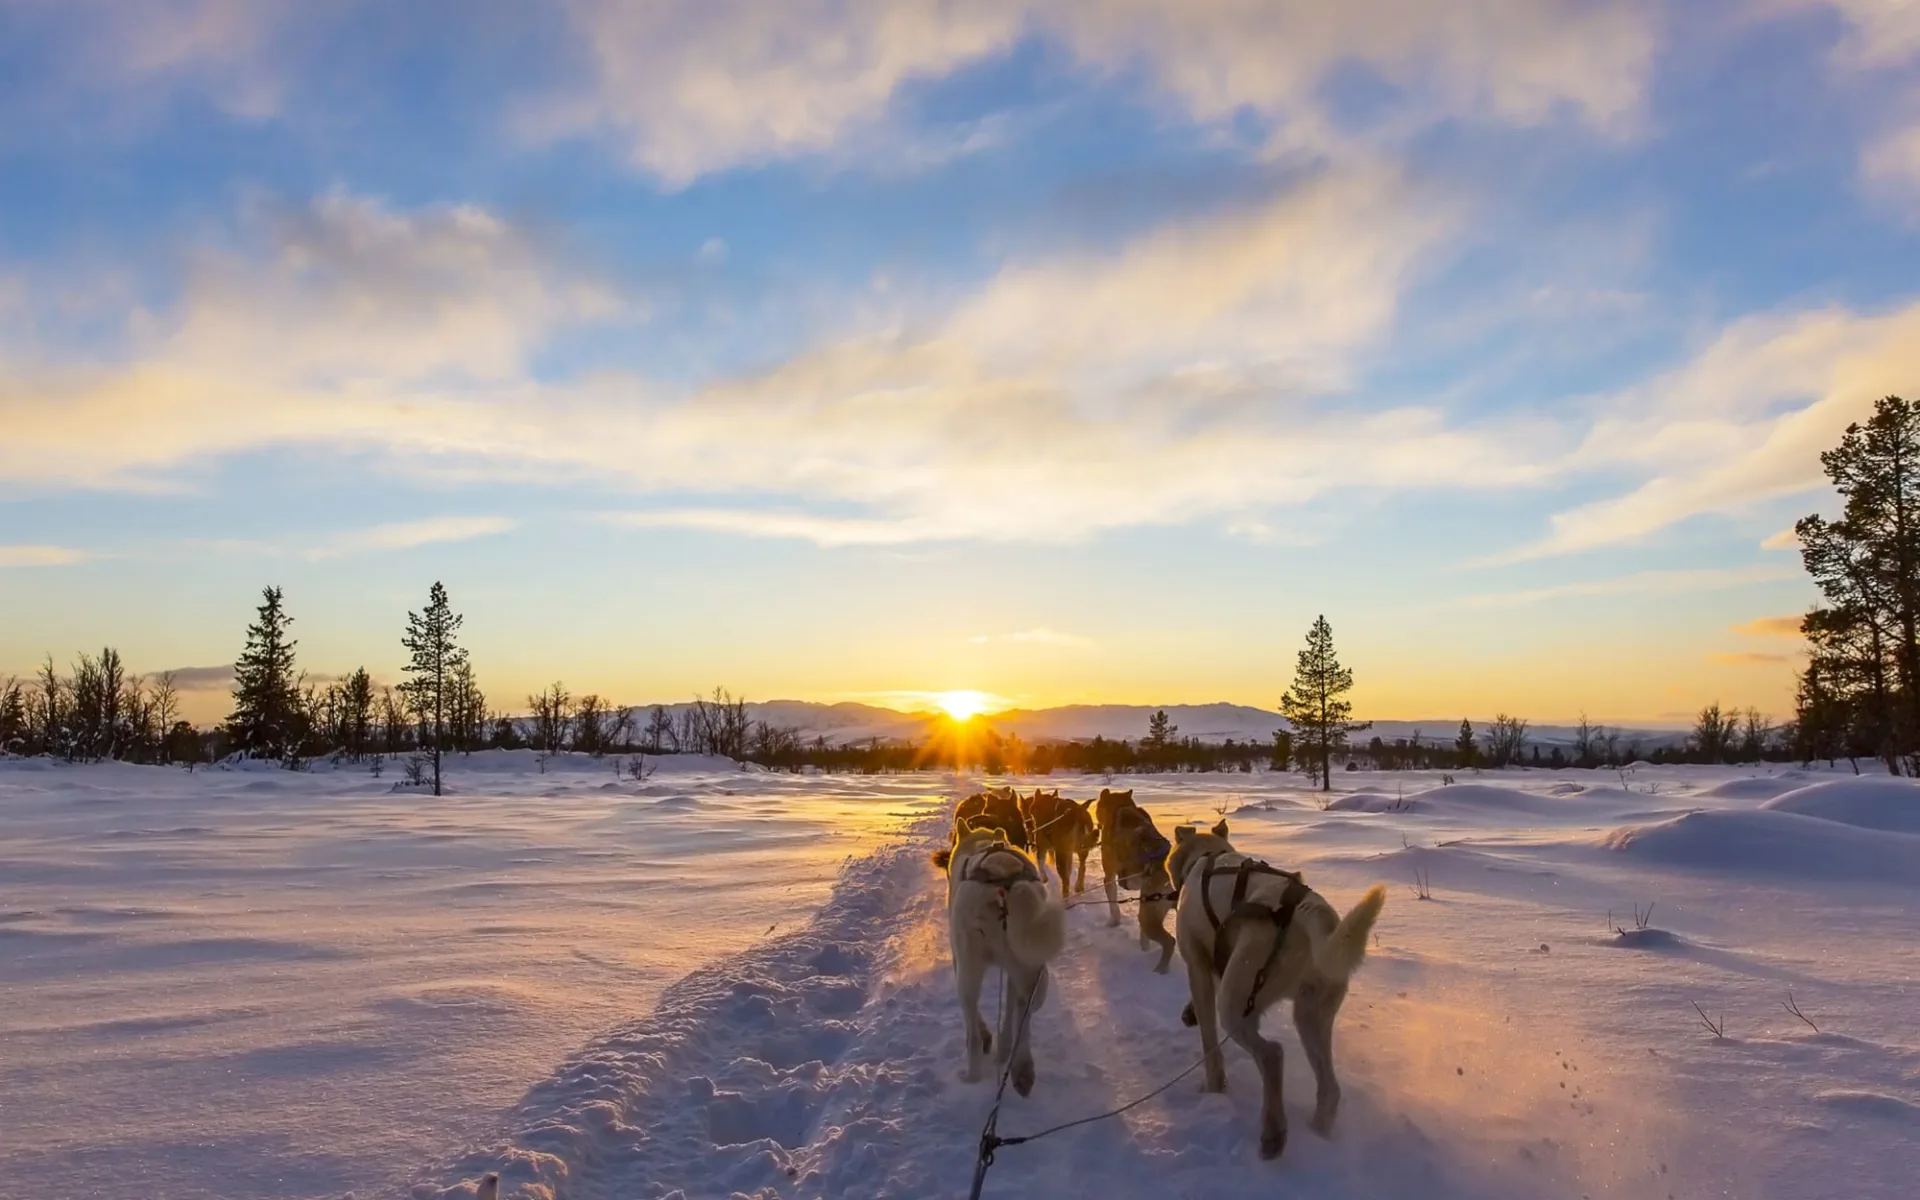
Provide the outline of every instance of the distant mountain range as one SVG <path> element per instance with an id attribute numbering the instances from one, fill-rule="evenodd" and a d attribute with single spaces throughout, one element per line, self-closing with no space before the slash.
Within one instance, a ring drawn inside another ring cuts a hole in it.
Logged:
<path id="1" fill-rule="evenodd" d="M 1150 717 L 1163 708 L 1182 736 L 1215 743 L 1227 740 L 1266 742 L 1286 724 L 1278 712 L 1225 702 L 1199 705 L 1073 705 L 1041 709 L 1015 709 L 984 715 L 977 720 L 1003 734 L 1015 734 L 1030 742 L 1087 740 L 1096 737 L 1136 740 L 1145 735 Z M 873 739 L 921 739 L 930 723 L 946 719 L 934 713 L 906 713 L 890 708 L 851 702 L 831 704 L 785 700 L 747 704 L 749 717 L 843 744 Z M 1459 717 L 1416 721 L 1376 721 L 1356 742 L 1378 736 L 1387 742 L 1418 737 L 1423 744 L 1451 744 L 1457 736 Z M 1547 748 L 1572 745 L 1574 730 L 1568 725 L 1530 725 L 1525 744 Z M 1622 728 L 1623 737 L 1648 749 L 1684 741 L 1685 733 L 1672 729 Z M 688 704 L 664 705 L 675 715 Z M 635 714 L 644 723 L 644 709 Z"/>

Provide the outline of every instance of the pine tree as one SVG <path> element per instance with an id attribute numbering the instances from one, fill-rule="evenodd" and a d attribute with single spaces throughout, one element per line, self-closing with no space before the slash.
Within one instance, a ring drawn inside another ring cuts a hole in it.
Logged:
<path id="1" fill-rule="evenodd" d="M 1821 455 L 1822 466 L 1845 503 L 1840 519 L 1829 521 L 1815 514 L 1795 524 L 1804 564 L 1828 605 L 1809 614 L 1804 628 L 1815 660 L 1822 663 L 1827 682 L 1854 713 L 1856 736 L 1896 774 L 1904 757 L 1910 774 L 1920 767 L 1920 407 L 1894 395 L 1881 399 L 1867 423 L 1849 425 L 1837 447 Z"/>
<path id="2" fill-rule="evenodd" d="M 1179 728 L 1171 722 L 1167 713 L 1163 710 L 1158 710 L 1150 718 L 1146 743 L 1157 748 L 1167 746 Z"/>
<path id="3" fill-rule="evenodd" d="M 1346 745 L 1348 734 L 1371 727 L 1369 722 L 1351 722 L 1352 705 L 1343 697 L 1353 686 L 1352 672 L 1337 661 L 1330 626 L 1322 614 L 1309 629 L 1306 647 L 1298 653 L 1295 681 L 1281 700 L 1281 712 L 1297 733 L 1295 754 L 1318 775 L 1323 791 L 1330 790 L 1330 761 L 1333 753 Z"/>
<path id="4" fill-rule="evenodd" d="M 370 676 L 364 668 L 357 668 L 342 684 L 340 689 L 342 738 L 339 745 L 353 761 L 359 761 L 372 751 L 375 699 Z"/>
<path id="5" fill-rule="evenodd" d="M 248 627 L 246 647 L 234 664 L 234 707 L 226 723 L 228 735 L 236 749 L 255 757 L 291 761 L 302 740 L 302 706 L 294 667 L 297 642 L 286 635 L 293 618 L 283 612 L 281 588 L 266 587 L 256 622 Z"/>
<path id="6" fill-rule="evenodd" d="M 1477 751 L 1473 727 L 1468 719 L 1463 718 L 1455 744 L 1455 750 L 1459 768 L 1468 768 L 1473 766 L 1477 757 Z"/>
<path id="7" fill-rule="evenodd" d="M 466 667 L 467 655 L 454 640 L 464 618 L 451 611 L 445 587 L 438 581 L 431 587 L 428 607 L 421 613 L 409 612 L 407 630 L 401 642 L 412 656 L 404 669 L 410 678 L 401 687 L 424 732 L 431 730 L 434 796 L 442 795 L 442 759 L 447 730 L 447 719 L 453 696 L 454 680 Z"/>

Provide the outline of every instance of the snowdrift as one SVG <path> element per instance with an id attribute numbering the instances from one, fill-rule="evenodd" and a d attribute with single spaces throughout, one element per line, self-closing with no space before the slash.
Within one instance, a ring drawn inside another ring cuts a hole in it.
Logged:
<path id="1" fill-rule="evenodd" d="M 1920 886 L 1920 837 L 1871 831 L 1832 820 L 1764 808 L 1755 810 L 1694 811 L 1668 821 L 1617 829 L 1602 838 L 1602 847 L 1650 863 L 1683 868 L 1765 875 L 1776 880 L 1815 879 L 1831 881 L 1880 882 Z"/>
<path id="2" fill-rule="evenodd" d="M 1796 774 L 1782 776 L 1738 779 L 1730 780 L 1705 789 L 1698 793 L 1700 797 L 1735 800 L 1769 800 L 1803 787 L 1805 777 Z"/>
<path id="3" fill-rule="evenodd" d="M 1798 814 L 1865 829 L 1920 835 L 1920 783 L 1890 778 L 1858 778 L 1832 781 L 1799 788 L 1779 795 L 1761 806 L 1765 810 Z"/>

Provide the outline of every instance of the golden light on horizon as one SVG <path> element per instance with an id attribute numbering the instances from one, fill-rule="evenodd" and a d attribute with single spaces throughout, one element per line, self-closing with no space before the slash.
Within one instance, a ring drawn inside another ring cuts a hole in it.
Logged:
<path id="1" fill-rule="evenodd" d="M 986 710 L 990 703 L 990 698 L 978 690 L 964 689 L 937 693 L 932 698 L 939 707 L 956 722 L 964 722 Z"/>

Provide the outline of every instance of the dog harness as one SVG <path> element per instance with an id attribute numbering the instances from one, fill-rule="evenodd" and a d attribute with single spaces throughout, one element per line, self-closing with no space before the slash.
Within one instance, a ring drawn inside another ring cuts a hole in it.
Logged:
<path id="1" fill-rule="evenodd" d="M 982 848 L 973 858 L 962 877 L 965 881 L 979 883 L 1003 889 L 1019 882 L 1031 881 L 1038 882 L 1039 876 L 1032 862 L 1024 855 L 1014 850 L 1004 841 L 996 841 Z M 988 869 L 986 859 L 996 854 L 1000 854 L 1013 858 L 1019 865 L 1011 872 L 995 873 Z"/>
<path id="2" fill-rule="evenodd" d="M 1300 873 L 1284 871 L 1257 860 L 1245 857 L 1233 870 L 1234 882 L 1229 909 L 1224 919 L 1218 914 L 1212 901 L 1211 884 L 1216 876 L 1227 873 L 1218 864 L 1219 853 L 1203 856 L 1200 884 L 1203 910 L 1214 932 L 1212 968 L 1216 977 L 1223 977 L 1230 951 L 1223 934 L 1226 924 L 1235 919 L 1270 920 L 1277 929 L 1273 957 L 1277 957 L 1298 906 L 1311 892 Z M 1247 900 L 1246 895 L 1251 878 L 1256 875 L 1279 877 L 1288 881 L 1279 901 L 1273 905 Z M 1263 965 L 1256 982 L 1256 995 L 1268 969 Z"/>

